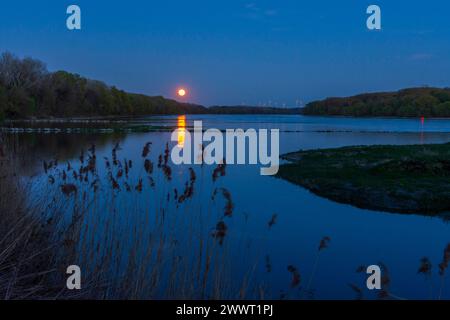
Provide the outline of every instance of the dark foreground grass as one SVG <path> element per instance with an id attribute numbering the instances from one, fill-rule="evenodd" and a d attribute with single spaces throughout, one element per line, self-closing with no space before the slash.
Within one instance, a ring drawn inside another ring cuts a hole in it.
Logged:
<path id="1" fill-rule="evenodd" d="M 58 243 L 52 241 L 51 234 L 54 230 L 49 222 L 43 219 L 41 212 L 43 208 L 37 203 L 28 206 L 26 196 L 29 187 L 17 177 L 14 157 L 6 152 L 0 135 L 0 260 L 0 299 L 50 299 L 56 297 L 61 289 L 53 286 L 54 282 L 50 280 L 55 272 L 55 253 Z"/>
<path id="2" fill-rule="evenodd" d="M 122 157 L 119 144 L 114 145 L 110 156 L 98 160 L 95 145 L 82 152 L 77 160 L 62 163 L 55 158 L 44 162 L 42 173 L 33 178 L 21 176 L 17 168 L 18 156 L 13 150 L 13 145 L 7 145 L 0 140 L 0 272 L 0 299 L 241 299 L 269 297 L 267 285 L 257 274 L 260 258 L 266 254 L 265 247 L 251 248 L 243 245 L 248 239 L 229 239 L 233 231 L 233 221 L 236 217 L 232 195 L 219 181 L 226 173 L 225 164 L 218 166 L 208 178 L 215 182 L 213 188 L 203 188 L 193 168 L 188 169 L 185 183 L 181 188 L 173 186 L 168 145 L 155 164 L 150 159 L 152 142 L 144 144 L 140 161 L 133 162 Z M 82 291 L 71 291 L 66 288 L 66 267 L 74 264 L 80 266 L 82 273 Z M 107 171 L 98 170 L 102 163 Z M 248 268 L 241 266 L 245 258 Z M 237 275 L 233 270 L 242 270 Z"/>
<path id="3" fill-rule="evenodd" d="M 413 213 L 446 216 L 450 211 L 450 144 L 430 145 L 378 146 L 362 146 L 294 152 L 281 157 L 291 162 L 281 166 L 277 176 L 302 186 L 320 196 L 342 203 L 351 204 L 361 208 L 400 213 Z"/>

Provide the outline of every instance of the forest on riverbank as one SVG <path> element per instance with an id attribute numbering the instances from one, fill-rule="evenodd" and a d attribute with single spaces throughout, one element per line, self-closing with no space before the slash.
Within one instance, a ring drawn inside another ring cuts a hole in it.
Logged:
<path id="1" fill-rule="evenodd" d="M 31 58 L 19 58 L 7 52 L 0 55 L 0 121 L 4 119 L 46 118 L 53 117 L 61 118 L 79 116 L 130 116 L 153 115 L 190 114 L 272 114 L 299 113 L 299 109 L 249 107 L 245 106 L 227 107 L 215 107 L 207 108 L 200 105 L 180 102 L 160 96 L 149 96 L 141 94 L 128 93 L 113 86 L 109 86 L 101 81 L 88 79 L 77 74 L 64 71 L 49 72 L 44 62 Z"/>
<path id="2" fill-rule="evenodd" d="M 49 72 L 43 62 L 30 58 L 21 59 L 9 53 L 3 53 L 0 58 L 0 118 L 14 119 L 32 117 L 53 117 L 125 115 L 162 114 L 191 113 L 198 113 L 204 110 L 202 106 L 178 102 L 158 96 L 151 97 L 139 94 L 128 93 L 113 86 L 111 87 L 102 82 L 85 78 L 79 75 L 63 71 Z"/>
<path id="3" fill-rule="evenodd" d="M 450 117 L 450 88 L 421 87 L 405 89 L 395 92 L 367 93 L 349 97 L 337 98 L 328 98 L 324 100 L 311 102 L 302 109 L 301 113 L 305 115 L 321 115 L 344 116 L 367 117 L 375 116 L 398 117 Z"/>

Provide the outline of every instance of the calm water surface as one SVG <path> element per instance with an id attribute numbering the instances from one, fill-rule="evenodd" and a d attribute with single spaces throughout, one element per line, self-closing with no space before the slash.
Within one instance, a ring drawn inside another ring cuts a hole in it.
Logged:
<path id="1" fill-rule="evenodd" d="M 260 263 L 254 277 L 263 276 L 270 288 L 269 296 L 277 298 L 281 292 L 289 292 L 290 276 L 286 266 L 295 265 L 301 273 L 303 281 L 307 282 L 312 272 L 319 242 L 326 235 L 332 239 L 329 248 L 320 254 L 315 275 L 310 284 L 316 299 L 353 299 L 355 295 L 348 283 L 364 286 L 364 278 L 355 272 L 358 266 L 382 262 L 389 268 L 392 292 L 401 297 L 412 299 L 429 297 L 429 285 L 422 276 L 417 274 L 420 259 L 426 255 L 433 262 L 435 286 L 439 283 L 437 266 L 442 259 L 444 247 L 450 242 L 450 225 L 442 219 L 413 215 L 394 214 L 360 209 L 321 198 L 297 186 L 276 178 L 259 175 L 259 166 L 235 166 L 229 165 L 225 176 L 217 183 L 230 191 L 235 205 L 234 216 L 230 220 L 228 240 L 232 246 L 241 246 L 243 238 L 253 248 L 254 256 Z M 390 119 L 364 119 L 292 116 L 186 116 L 186 125 L 192 125 L 194 120 L 203 120 L 204 128 L 280 128 L 280 152 L 285 153 L 305 149 L 326 148 L 352 145 L 444 143 L 450 141 L 450 120 Z M 76 161 L 81 148 L 87 148 L 92 142 L 97 144 L 97 158 L 110 157 L 112 147 L 119 141 L 121 148 L 118 156 L 139 162 L 144 143 L 152 141 L 155 163 L 157 154 L 163 152 L 166 142 L 170 141 L 170 132 L 85 135 L 53 134 L 20 134 L 18 138 L 22 146 L 33 153 L 32 159 L 27 159 L 24 164 L 25 173 L 39 179 L 42 160 L 47 160 L 56 155 L 60 159 Z M 199 207 L 209 199 L 214 188 L 211 177 L 212 168 L 197 166 L 195 170 L 202 186 L 197 191 Z M 178 124 L 178 117 L 148 117 L 138 122 L 169 126 Z M 173 186 L 182 186 L 187 176 L 188 166 L 173 166 Z M 274 213 L 278 215 L 277 223 L 269 231 L 267 224 Z M 264 267 L 266 255 L 270 257 L 272 271 L 267 275 Z M 450 299 L 450 277 L 447 278 L 443 296 Z M 242 266 L 250 257 L 237 254 L 236 259 L 242 259 Z M 241 272 L 238 263 L 233 272 Z M 374 296 L 366 292 L 368 297 Z M 210 225 L 204 228 L 214 228 Z"/>

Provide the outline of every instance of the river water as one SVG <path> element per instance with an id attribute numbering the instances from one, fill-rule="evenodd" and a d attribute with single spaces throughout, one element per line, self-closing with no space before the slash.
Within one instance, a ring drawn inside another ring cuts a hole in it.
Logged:
<path id="1" fill-rule="evenodd" d="M 213 168 L 206 166 L 194 166 L 199 187 L 195 191 L 194 201 L 196 210 L 206 210 L 214 188 L 218 186 L 226 187 L 232 197 L 234 206 L 233 217 L 227 220 L 228 228 L 227 239 L 231 257 L 239 262 L 230 267 L 233 275 L 245 272 L 244 267 L 250 259 L 259 262 L 254 271 L 255 278 L 262 277 L 268 289 L 267 296 L 275 298 L 286 295 L 293 298 L 306 296 L 290 288 L 291 275 L 286 268 L 291 265 L 296 267 L 301 274 L 302 288 L 309 288 L 308 298 L 325 299 L 353 299 L 356 293 L 349 287 L 350 282 L 364 289 L 365 277 L 355 271 L 360 266 L 382 263 L 388 268 L 391 281 L 390 290 L 397 296 L 409 299 L 426 299 L 430 297 L 430 286 L 425 277 L 417 273 L 420 259 L 426 256 L 433 262 L 432 280 L 436 288 L 441 284 L 436 268 L 442 259 L 444 249 L 450 241 L 450 225 L 444 219 L 415 215 L 394 214 L 361 209 L 337 203 L 317 196 L 300 187 L 274 177 L 259 175 L 259 165 L 227 165 L 226 175 L 213 182 L 211 177 Z M 191 126 L 194 120 L 202 120 L 204 128 L 230 129 L 243 128 L 255 128 L 280 129 L 280 154 L 305 149 L 327 148 L 355 145 L 392 144 L 421 144 L 450 142 L 450 120 L 368 118 L 364 119 L 330 117 L 237 115 L 190 115 L 182 118 L 174 116 L 142 118 L 137 122 L 161 126 Z M 153 132 L 147 133 L 112 134 L 22 133 L 16 135 L 19 146 L 33 156 L 22 159 L 24 174 L 37 181 L 44 176 L 42 170 L 42 161 L 57 157 L 62 164 L 68 161 L 76 163 L 82 148 L 87 149 L 92 143 L 96 144 L 97 159 L 111 158 L 111 149 L 119 142 L 118 158 L 142 163 L 142 148 L 148 142 L 152 142 L 152 159 L 156 168 L 157 156 L 163 152 L 166 142 L 170 142 L 170 132 Z M 172 179 L 163 192 L 177 187 L 181 189 L 188 175 L 188 166 L 172 166 Z M 318 253 L 319 242 L 325 235 L 331 239 L 328 248 Z M 244 243 L 249 245 L 249 255 L 240 253 L 233 257 L 233 251 Z M 443 297 L 450 298 L 450 276 L 445 281 Z M 160 180 L 166 179 L 161 173 L 154 176 L 157 191 Z M 277 214 L 276 224 L 269 228 L 268 224 L 273 214 Z M 366 298 L 374 298 L 374 293 L 363 290 Z M 206 223 L 202 228 L 214 230 L 215 225 Z M 128 224 L 140 224 L 140 219 L 131 219 Z M 99 165 L 98 170 L 107 172 L 105 165 Z M 180 214 L 175 207 L 170 207 L 174 214 Z M 270 273 L 265 268 L 270 260 Z M 434 297 L 438 294 L 435 288 Z"/>

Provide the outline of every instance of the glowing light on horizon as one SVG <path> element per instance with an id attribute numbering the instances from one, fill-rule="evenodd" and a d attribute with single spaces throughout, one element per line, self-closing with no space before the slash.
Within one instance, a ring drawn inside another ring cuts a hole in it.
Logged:
<path id="1" fill-rule="evenodd" d="M 179 88 L 181 89 L 178 89 L 177 93 L 179 97 L 185 97 L 187 94 L 187 90 L 183 88 Z"/>

